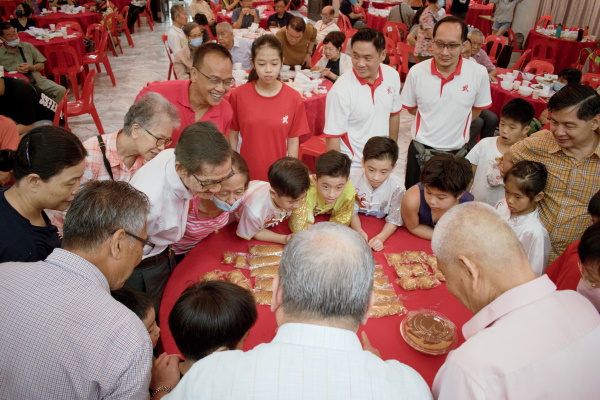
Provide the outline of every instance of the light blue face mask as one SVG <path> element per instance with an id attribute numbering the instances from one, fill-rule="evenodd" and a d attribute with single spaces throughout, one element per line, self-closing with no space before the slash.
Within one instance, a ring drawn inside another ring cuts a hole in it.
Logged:
<path id="1" fill-rule="evenodd" d="M 214 195 L 211 199 L 214 204 L 221 210 L 226 212 L 230 212 L 234 211 L 239 207 L 241 203 L 244 198 L 244 196 L 240 197 L 233 205 L 231 205 L 226 202 L 219 199 L 215 196 Z"/>
<path id="2" fill-rule="evenodd" d="M 7 41 L 6 44 L 11 47 L 16 47 L 20 42 L 20 38 L 18 38 L 11 41 Z"/>
<path id="3" fill-rule="evenodd" d="M 438 0 L 436 4 L 438 8 L 444 8 L 445 4 L 445 0 Z"/>
<path id="4" fill-rule="evenodd" d="M 566 84 L 556 81 L 555 81 L 553 86 L 553 90 L 556 92 L 557 92 L 566 86 Z"/>
<path id="5" fill-rule="evenodd" d="M 201 37 L 199 38 L 194 38 L 190 39 L 190 45 L 193 47 L 199 47 L 203 42 L 203 38 Z"/>
<path id="6" fill-rule="evenodd" d="M 358 0 L 349 0 L 351 4 L 351 5 L 355 5 L 356 4 Z"/>

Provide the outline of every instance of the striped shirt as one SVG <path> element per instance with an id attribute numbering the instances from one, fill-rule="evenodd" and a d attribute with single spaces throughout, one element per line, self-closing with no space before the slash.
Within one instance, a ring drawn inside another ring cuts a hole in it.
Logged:
<path id="1" fill-rule="evenodd" d="M 515 144 L 509 149 L 509 153 L 514 163 L 524 160 L 536 161 L 544 164 L 548 171 L 548 180 L 544 191 L 545 195 L 539 205 L 540 218 L 548 231 L 552 245 L 549 262 L 557 258 L 571 242 L 578 240 L 591 222 L 591 218 L 587 212 L 588 203 L 591 198 L 600 188 L 600 142 L 596 147 L 595 151 L 579 162 L 572 156 L 566 153 L 557 143 L 550 131 L 541 131 L 528 138 Z"/>
<path id="2" fill-rule="evenodd" d="M 33 263 L 8 262 L 0 265 L 0 399 L 147 399 L 152 358 L 151 340 L 141 320 L 123 305 L 112 298 L 107 280 L 97 267 L 81 257 L 62 249 L 56 249 L 46 260 Z"/>

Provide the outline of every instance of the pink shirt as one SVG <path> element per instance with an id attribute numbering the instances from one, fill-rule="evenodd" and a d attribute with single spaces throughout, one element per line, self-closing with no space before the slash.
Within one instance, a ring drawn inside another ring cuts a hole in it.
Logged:
<path id="1" fill-rule="evenodd" d="M 489 57 L 485 51 L 486 50 L 480 49 L 480 51 L 471 58 L 476 61 L 479 64 L 484 66 L 487 70 L 489 72 L 495 69 L 496 69 L 495 65 L 492 63 Z"/>
<path id="2" fill-rule="evenodd" d="M 450 353 L 436 376 L 433 386 L 434 397 L 438 399 L 587 399 L 597 398 L 600 391 L 600 382 L 597 378 L 600 349 L 600 317 L 597 311 L 587 299 L 573 291 L 556 291 L 556 287 L 546 275 L 507 291 L 485 307 L 463 326 L 464 344 Z"/>

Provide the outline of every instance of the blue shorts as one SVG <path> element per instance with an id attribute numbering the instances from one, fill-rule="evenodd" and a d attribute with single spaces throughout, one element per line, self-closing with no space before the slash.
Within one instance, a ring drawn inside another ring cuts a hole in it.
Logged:
<path id="1" fill-rule="evenodd" d="M 502 22 L 494 21 L 492 28 L 492 30 L 496 31 L 501 29 L 507 32 L 511 25 L 511 22 Z"/>

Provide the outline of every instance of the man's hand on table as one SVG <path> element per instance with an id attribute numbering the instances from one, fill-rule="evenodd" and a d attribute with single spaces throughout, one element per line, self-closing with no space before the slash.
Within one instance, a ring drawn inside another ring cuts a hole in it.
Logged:
<path id="1" fill-rule="evenodd" d="M 381 359 L 381 355 L 379 351 L 372 346 L 365 332 L 364 331 L 361 333 L 363 349 L 372 353 Z"/>
<path id="2" fill-rule="evenodd" d="M 488 74 L 489 78 L 489 80 L 491 83 L 495 83 L 498 82 L 497 78 L 495 76 L 489 75 Z"/>

